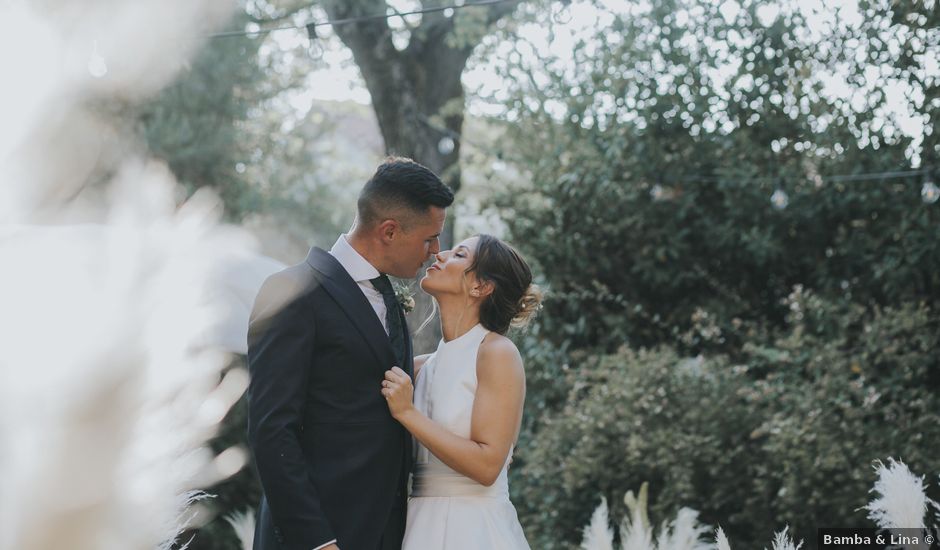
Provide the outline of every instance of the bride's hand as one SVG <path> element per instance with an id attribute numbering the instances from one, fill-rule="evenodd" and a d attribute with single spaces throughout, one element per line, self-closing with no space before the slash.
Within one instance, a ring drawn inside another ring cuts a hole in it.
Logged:
<path id="1" fill-rule="evenodd" d="M 411 379 L 403 370 L 398 367 L 393 367 L 392 369 L 385 372 L 385 379 L 382 383 L 382 393 L 386 398 L 391 413 L 393 417 L 398 418 L 413 408 L 413 387 Z"/>

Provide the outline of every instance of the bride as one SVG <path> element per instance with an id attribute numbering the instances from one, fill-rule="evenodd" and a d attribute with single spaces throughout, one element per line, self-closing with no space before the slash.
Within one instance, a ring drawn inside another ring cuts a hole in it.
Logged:
<path id="1" fill-rule="evenodd" d="M 539 305 L 540 295 L 526 263 L 513 248 L 493 236 L 481 235 L 463 241 L 452 250 L 439 252 L 420 284 L 438 302 L 443 337 L 435 353 L 415 358 L 415 383 L 398 367 L 386 372 L 382 391 L 393 417 L 415 437 L 417 451 L 412 489 L 402 550 L 468 550 L 497 549 L 516 550 L 529 548 L 509 497 L 507 471 L 521 422 L 525 392 L 525 378 L 522 360 L 516 346 L 504 335 L 511 326 L 523 326 Z"/>

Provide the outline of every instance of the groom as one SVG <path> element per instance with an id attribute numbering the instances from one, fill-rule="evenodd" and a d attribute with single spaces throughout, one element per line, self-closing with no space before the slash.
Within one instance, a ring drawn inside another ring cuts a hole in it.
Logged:
<path id="1" fill-rule="evenodd" d="M 249 442 L 263 490 L 254 541 L 254 550 L 399 550 L 404 532 L 407 499 L 406 486 L 411 464 L 411 436 L 392 418 L 380 389 L 385 371 L 396 365 L 413 375 L 412 345 L 403 314 L 387 275 L 412 279 L 431 256 L 439 252 L 446 208 L 453 203 L 453 194 L 431 170 L 406 158 L 388 158 L 365 185 L 358 198 L 358 215 L 351 231 L 339 237 L 329 252 L 313 247 L 304 262 L 271 276 L 260 290 L 250 319 L 248 357 L 250 375 L 248 424 Z"/>

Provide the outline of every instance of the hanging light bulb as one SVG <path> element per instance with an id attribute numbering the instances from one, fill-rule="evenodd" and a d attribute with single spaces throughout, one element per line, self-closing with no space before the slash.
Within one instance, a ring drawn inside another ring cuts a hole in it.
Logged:
<path id="1" fill-rule="evenodd" d="M 789 202 L 789 198 L 786 192 L 779 188 L 771 195 L 771 202 L 774 208 L 778 210 L 782 210 L 788 207 Z"/>
<path id="2" fill-rule="evenodd" d="M 940 198 L 940 190 L 929 173 L 925 177 L 921 192 L 922 201 L 927 204 L 935 204 Z"/>
<path id="3" fill-rule="evenodd" d="M 316 23 L 308 23 L 306 26 L 307 35 L 309 40 L 308 51 L 313 59 L 320 59 L 324 53 L 316 29 Z"/>
<path id="4" fill-rule="evenodd" d="M 454 9 L 452 8 L 448 8 L 444 10 L 443 11 L 443 16 L 446 18 L 451 18 L 454 14 Z"/>
<path id="5" fill-rule="evenodd" d="M 97 41 L 93 41 L 93 51 L 88 62 L 87 69 L 93 78 L 102 78 L 107 74 L 108 68 L 105 59 L 99 54 Z"/>
<path id="6" fill-rule="evenodd" d="M 445 136 L 439 140 L 438 145 L 438 151 L 443 155 L 447 155 L 451 154 L 454 150 L 456 145 L 454 140 L 450 136 Z"/>
<path id="7" fill-rule="evenodd" d="M 664 196 L 665 192 L 663 187 L 659 184 L 655 184 L 650 190 L 650 195 L 654 201 L 660 201 Z"/>

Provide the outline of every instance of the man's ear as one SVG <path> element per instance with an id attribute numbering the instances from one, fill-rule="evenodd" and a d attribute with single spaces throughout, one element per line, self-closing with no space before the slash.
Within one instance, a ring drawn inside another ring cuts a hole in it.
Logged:
<path id="1" fill-rule="evenodd" d="M 379 237 L 384 243 L 388 243 L 398 236 L 402 231 L 400 224 L 394 219 L 389 218 L 382 221 L 378 224 L 377 229 Z"/>

